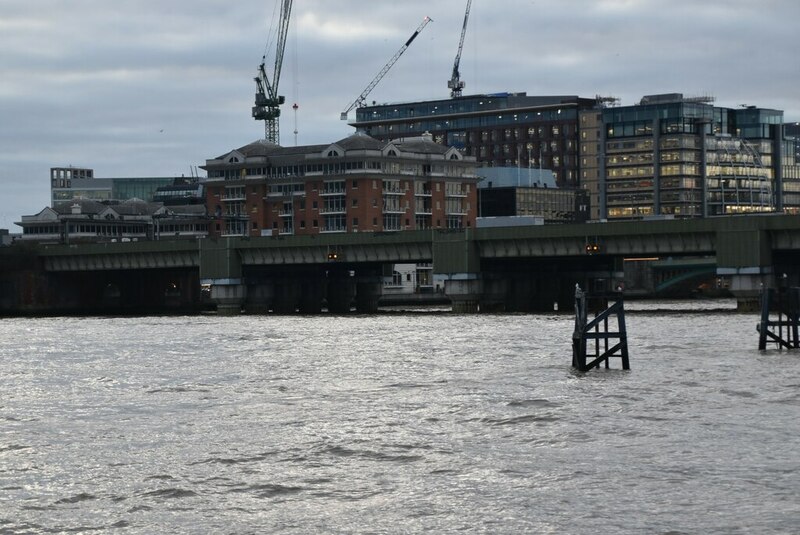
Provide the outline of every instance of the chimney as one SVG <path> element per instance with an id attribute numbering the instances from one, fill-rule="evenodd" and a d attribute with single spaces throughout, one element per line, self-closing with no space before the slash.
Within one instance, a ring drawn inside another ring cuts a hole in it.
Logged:
<path id="1" fill-rule="evenodd" d="M 81 213 L 81 205 L 78 203 L 76 203 L 71 206 L 71 211 L 72 215 L 80 215 Z"/>

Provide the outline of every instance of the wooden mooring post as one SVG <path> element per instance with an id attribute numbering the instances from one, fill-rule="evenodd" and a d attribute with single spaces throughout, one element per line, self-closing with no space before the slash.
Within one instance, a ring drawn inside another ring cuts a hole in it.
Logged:
<path id="1" fill-rule="evenodd" d="M 609 358 L 614 357 L 620 357 L 622 362 L 622 369 L 630 370 L 623 298 L 618 294 L 614 294 L 598 296 L 589 296 L 576 285 L 575 300 L 575 329 L 573 333 L 573 353 L 572 366 L 584 373 L 604 362 L 606 368 L 609 368 Z M 589 305 L 592 299 L 602 298 L 605 302 L 612 300 L 616 301 L 595 316 L 593 320 L 588 321 Z M 615 315 L 617 319 L 617 331 L 609 331 L 609 319 Z M 617 342 L 611 345 L 612 340 Z"/>
<path id="2" fill-rule="evenodd" d="M 800 348 L 799 326 L 800 310 L 800 287 L 785 287 L 776 289 L 763 289 L 761 296 L 761 317 L 757 329 L 759 333 L 759 350 L 766 350 L 768 344 L 776 344 L 777 348 L 794 349 Z"/>

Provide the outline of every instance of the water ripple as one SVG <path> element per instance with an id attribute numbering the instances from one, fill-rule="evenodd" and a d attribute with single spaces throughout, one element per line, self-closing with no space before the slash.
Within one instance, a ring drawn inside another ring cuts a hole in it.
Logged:
<path id="1" fill-rule="evenodd" d="M 661 314 L 654 309 L 630 314 L 628 326 L 632 370 L 602 369 L 583 374 L 570 368 L 572 320 L 569 316 L 420 314 L 359 317 L 209 317 L 4 319 L 0 324 L 0 411 L 0 533 L 122 532 L 127 533 L 527 533 L 614 534 L 755 533 L 770 535 L 796 532 L 800 486 L 795 442 L 800 433 L 800 360 L 792 354 L 759 354 L 751 316 L 723 313 Z"/>

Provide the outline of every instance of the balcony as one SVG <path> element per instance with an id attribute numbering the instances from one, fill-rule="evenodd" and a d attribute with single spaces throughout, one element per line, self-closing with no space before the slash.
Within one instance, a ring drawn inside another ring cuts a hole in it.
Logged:
<path id="1" fill-rule="evenodd" d="M 281 210 L 279 213 L 279 217 L 291 217 L 294 215 L 294 211 L 290 209 L 288 210 Z"/>
<path id="2" fill-rule="evenodd" d="M 321 196 L 345 196 L 346 192 L 345 188 L 331 188 L 329 189 L 327 188 L 320 191 L 319 194 Z"/>
<path id="3" fill-rule="evenodd" d="M 334 214 L 346 214 L 346 205 L 332 206 L 327 206 L 323 205 L 323 206 L 319 208 L 319 213 L 327 215 Z"/>
<path id="4" fill-rule="evenodd" d="M 406 192 L 406 190 L 398 187 L 384 187 L 383 190 L 383 194 L 386 195 L 398 195 L 403 196 Z"/>
<path id="5" fill-rule="evenodd" d="M 384 203 L 382 209 L 382 213 L 386 214 L 387 213 L 391 213 L 402 214 L 406 213 L 406 209 L 398 204 L 398 205 Z"/>

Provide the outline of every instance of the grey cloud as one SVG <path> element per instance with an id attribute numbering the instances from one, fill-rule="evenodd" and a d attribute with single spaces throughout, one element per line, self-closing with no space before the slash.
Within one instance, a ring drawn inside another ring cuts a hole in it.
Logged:
<path id="1" fill-rule="evenodd" d="M 227 3 L 216 0 L 119 0 L 111 3 L 104 0 L 5 0 L 0 25 L 0 174 L 4 189 L 0 226 L 7 227 L 23 213 L 35 213 L 48 202 L 47 168 L 58 165 L 90 165 L 102 176 L 185 174 L 191 166 L 263 135 L 263 125 L 249 118 L 255 86 L 252 79 L 266 43 L 273 3 L 260 0 Z M 795 36 L 800 5 L 796 0 L 707 0 L 506 0 L 499 2 L 475 0 L 460 70 L 469 92 L 526 91 L 530 94 L 614 94 L 630 105 L 644 94 L 666 91 L 715 94 L 721 104 L 733 106 L 743 103 L 785 109 L 787 120 L 800 120 L 797 61 L 800 43 Z M 369 97 L 379 102 L 447 97 L 447 84 L 458 41 L 466 0 L 388 2 L 296 0 L 280 91 L 301 106 L 296 116 L 299 143 L 322 143 L 345 137 L 351 130 L 337 118 L 427 14 L 433 21 Z M 292 144 L 295 115 L 287 105 L 282 118 L 282 141 Z M 308 13 L 325 28 L 302 32 Z"/>

